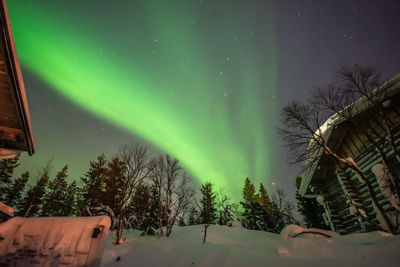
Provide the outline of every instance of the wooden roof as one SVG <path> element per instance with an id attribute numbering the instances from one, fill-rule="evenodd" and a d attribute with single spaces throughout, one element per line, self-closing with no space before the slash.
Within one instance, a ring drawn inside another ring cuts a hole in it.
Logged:
<path id="1" fill-rule="evenodd" d="M 35 145 L 32 131 L 30 118 L 22 75 L 16 52 L 15 46 L 6 5 L 5 0 L 1 0 L 0 7 L 0 26 L 1 30 L 0 37 L 0 157 L 7 157 L 7 153 L 26 151 L 31 155 L 35 152 Z"/>

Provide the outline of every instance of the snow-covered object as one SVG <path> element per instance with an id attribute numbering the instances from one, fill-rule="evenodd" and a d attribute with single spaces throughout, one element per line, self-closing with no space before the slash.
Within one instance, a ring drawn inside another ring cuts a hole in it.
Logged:
<path id="1" fill-rule="evenodd" d="M 352 266 L 398 266 L 400 259 L 399 247 L 400 241 L 400 235 L 390 236 L 382 232 L 374 232 L 353 234 L 329 238 L 295 238 L 283 241 L 278 234 L 260 231 L 216 225 L 210 225 L 207 234 L 207 243 L 202 243 L 202 231 L 205 225 L 192 225 L 194 226 L 174 227 L 174 233 L 169 238 L 152 236 L 140 236 L 141 232 L 137 230 L 128 232 L 125 243 L 117 246 L 113 244 L 115 236 L 110 234 L 104 252 L 101 265 L 106 266 L 126 267 L 135 266 L 218 266 L 225 267 L 240 266 L 337 266 L 343 267 Z"/>
<path id="2" fill-rule="evenodd" d="M 231 227 L 242 228 L 243 228 L 243 227 L 240 221 L 233 221 Z"/>
<path id="3" fill-rule="evenodd" d="M 308 238 L 327 238 L 340 236 L 340 234 L 330 231 L 313 228 L 305 228 L 298 225 L 292 224 L 283 228 L 280 234 L 281 239 L 286 240 L 293 238 L 299 237 Z"/>
<path id="4" fill-rule="evenodd" d="M 383 163 L 379 163 L 374 165 L 371 169 L 372 173 L 373 172 L 377 179 L 380 188 L 383 194 L 391 203 L 396 209 L 400 211 L 400 202 L 398 198 L 396 198 L 392 191 L 390 187 L 390 184 L 393 179 L 393 178 L 387 168 Z"/>
<path id="5" fill-rule="evenodd" d="M 13 208 L 9 206 L 4 204 L 5 203 L 0 202 L 0 212 L 4 213 L 5 214 L 10 217 L 13 217 L 14 215 L 14 210 Z"/>
<path id="6" fill-rule="evenodd" d="M 110 219 L 106 216 L 100 216 L 98 217 L 51 217 L 27 218 L 15 217 L 1 224 L 0 225 L 0 265 L 15 266 L 99 266 L 110 226 Z"/>
<path id="7" fill-rule="evenodd" d="M 87 205 L 86 209 L 87 215 L 92 216 L 99 216 L 106 215 L 110 218 L 111 222 L 110 230 L 111 229 L 115 229 L 117 226 L 117 219 L 113 211 L 109 206 L 101 204 L 97 207 L 88 207 Z"/>
<path id="8" fill-rule="evenodd" d="M 323 196 L 319 195 L 316 199 L 319 204 L 322 205 L 325 211 L 322 215 L 323 218 L 326 225 L 330 227 L 332 231 L 335 230 L 333 222 L 332 222 L 330 209 L 325 200 Z"/>

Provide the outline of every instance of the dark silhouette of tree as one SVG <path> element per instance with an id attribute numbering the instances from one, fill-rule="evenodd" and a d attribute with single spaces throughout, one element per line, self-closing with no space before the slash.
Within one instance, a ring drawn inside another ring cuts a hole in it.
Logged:
<path id="1" fill-rule="evenodd" d="M 118 224 L 116 244 L 120 244 L 122 239 L 122 233 L 131 202 L 134 191 L 138 183 L 148 178 L 150 173 L 154 167 L 153 161 L 147 160 L 147 149 L 144 147 L 136 144 L 122 147 L 119 152 L 117 157 L 114 157 L 108 164 L 108 172 L 106 182 L 106 193 L 108 196 L 108 201 L 118 219 Z"/>
<path id="2" fill-rule="evenodd" d="M 301 183 L 302 177 L 298 176 L 296 179 L 296 188 L 297 186 L 296 198 L 298 202 L 297 206 L 298 208 L 298 212 L 303 216 L 304 222 L 306 227 L 310 228 L 314 228 L 330 230 L 329 226 L 326 225 L 322 216 L 324 212 L 324 208 L 320 205 L 317 202 L 314 198 L 306 198 L 301 196 L 298 192 Z"/>
<path id="3" fill-rule="evenodd" d="M 19 156 L 9 159 L 4 159 L 0 160 L 0 201 L 4 201 L 6 192 L 8 191 L 12 182 L 12 179 L 14 171 L 19 165 L 18 160 L 19 160 Z"/>
<path id="4" fill-rule="evenodd" d="M 5 204 L 9 206 L 14 207 L 18 206 L 21 201 L 22 195 L 24 191 L 26 185 L 29 178 L 29 172 L 25 172 L 21 174 L 21 176 L 13 181 L 8 191 L 5 192 L 4 201 Z"/>
<path id="5" fill-rule="evenodd" d="M 68 176 L 67 173 L 68 167 L 66 164 L 61 171 L 57 173 L 56 177 L 48 182 L 47 187 L 47 191 L 44 196 L 41 215 L 44 216 L 68 216 L 73 208 L 74 201 L 73 199 L 71 203 L 67 201 L 71 201 L 71 196 L 68 195 L 70 193 L 68 189 L 69 186 L 66 180 Z M 72 197 L 75 197 L 73 192 Z"/>
<path id="6" fill-rule="evenodd" d="M 202 208 L 201 213 L 202 220 L 204 224 L 203 243 L 204 244 L 206 240 L 207 232 L 207 230 L 210 224 L 214 223 L 214 222 L 216 218 L 216 195 L 210 182 L 206 182 L 206 183 L 202 185 L 201 189 L 200 189 L 202 194 L 201 205 Z"/>
<path id="7" fill-rule="evenodd" d="M 42 199 L 46 191 L 46 186 L 48 182 L 49 178 L 49 174 L 50 164 L 46 164 L 48 165 L 42 169 L 38 176 L 37 181 L 35 185 L 29 188 L 26 194 L 21 201 L 18 206 L 18 210 L 17 215 L 25 217 L 36 215 L 39 210 L 42 203 Z"/>
<path id="8" fill-rule="evenodd" d="M 105 183 L 107 172 L 107 161 L 105 156 L 106 155 L 102 154 L 97 157 L 96 161 L 90 161 L 89 166 L 89 170 L 85 174 L 85 176 L 81 178 L 82 183 L 83 183 L 81 195 L 82 195 L 82 203 L 81 203 L 83 210 L 87 206 L 92 207 L 96 207 L 101 204 L 105 204 Z"/>

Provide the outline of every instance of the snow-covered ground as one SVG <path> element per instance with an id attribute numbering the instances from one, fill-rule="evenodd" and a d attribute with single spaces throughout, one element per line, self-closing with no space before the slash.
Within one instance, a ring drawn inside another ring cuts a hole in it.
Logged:
<path id="1" fill-rule="evenodd" d="M 326 239 L 317 238 L 311 239 L 301 238 L 281 240 L 280 235 L 266 232 L 248 230 L 238 227 L 231 227 L 212 225 L 208 228 L 206 244 L 202 245 L 202 225 L 174 227 L 172 235 L 168 238 L 164 237 L 160 238 L 147 236 L 141 237 L 137 231 L 127 232 L 126 242 L 118 246 L 111 244 L 115 238 L 115 233 L 110 233 L 108 239 L 102 259 L 102 266 L 341 266 L 400 266 L 400 236 L 393 237 L 381 232 L 364 233 L 337 237 Z"/>

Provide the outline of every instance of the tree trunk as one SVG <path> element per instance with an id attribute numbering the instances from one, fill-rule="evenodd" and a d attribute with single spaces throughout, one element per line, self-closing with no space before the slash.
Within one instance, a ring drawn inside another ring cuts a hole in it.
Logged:
<path id="1" fill-rule="evenodd" d="M 34 205 L 30 204 L 24 215 L 24 219 L 26 216 L 27 218 L 30 212 L 33 207 L 33 206 Z"/>
<path id="2" fill-rule="evenodd" d="M 206 240 L 207 232 L 208 224 L 205 224 L 204 227 L 204 231 L 203 244 L 204 244 Z"/>
<path id="3" fill-rule="evenodd" d="M 117 235 L 116 244 L 120 244 L 121 242 L 122 236 L 123 222 L 123 218 L 121 214 L 119 217 L 119 225 L 117 231 Z"/>
<path id="4" fill-rule="evenodd" d="M 159 224 L 160 232 L 160 236 L 163 236 L 163 225 L 162 221 L 163 217 L 163 212 L 161 198 L 159 200 Z"/>

